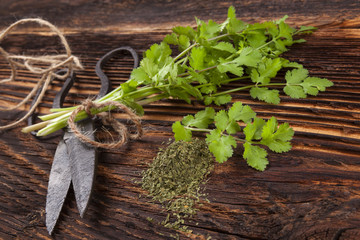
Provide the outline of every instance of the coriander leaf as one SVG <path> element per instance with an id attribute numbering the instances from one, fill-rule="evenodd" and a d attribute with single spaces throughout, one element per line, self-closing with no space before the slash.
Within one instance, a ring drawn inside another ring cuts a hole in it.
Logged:
<path id="1" fill-rule="evenodd" d="M 267 165 L 268 165 L 267 154 L 266 150 L 263 149 L 257 146 L 254 146 L 252 145 L 248 142 L 247 142 L 243 144 L 244 148 L 243 158 L 247 160 L 247 164 L 252 167 L 260 171 L 264 171 Z"/>
<path id="2" fill-rule="evenodd" d="M 225 64 L 221 64 L 217 65 L 217 70 L 218 68 L 219 72 L 224 73 L 229 72 L 240 77 L 242 76 L 244 72 L 242 67 L 239 67 L 239 64 L 235 63 L 223 63 Z"/>
<path id="3" fill-rule="evenodd" d="M 269 90 L 268 88 L 264 87 L 252 87 L 250 91 L 250 94 L 252 98 L 257 99 L 264 101 L 268 103 L 275 104 L 279 104 L 280 102 L 279 91 L 274 89 L 275 90 Z"/>
<path id="4" fill-rule="evenodd" d="M 199 37 L 206 39 L 208 39 L 214 37 L 220 30 L 221 26 L 217 23 L 212 20 L 209 20 L 207 24 L 205 22 L 201 21 L 198 23 L 200 23 L 200 27 L 198 28 L 200 35 L 199 33 Z"/>
<path id="5" fill-rule="evenodd" d="M 139 84 L 145 83 L 147 84 L 151 83 L 151 80 L 145 71 L 143 67 L 138 67 L 132 71 L 131 76 L 130 78 L 135 80 Z"/>
<path id="6" fill-rule="evenodd" d="M 201 47 L 195 47 L 191 50 L 190 61 L 190 66 L 195 70 L 200 70 L 204 68 L 204 59 L 206 55 L 206 53 L 205 48 Z"/>
<path id="7" fill-rule="evenodd" d="M 259 64 L 258 68 L 254 69 L 252 69 L 251 74 L 251 78 L 253 82 L 257 83 L 266 84 L 270 83 L 270 79 L 276 76 L 277 72 L 281 69 L 282 65 L 281 59 L 279 58 L 272 59 L 267 57 L 264 61 Z"/>
<path id="8" fill-rule="evenodd" d="M 245 65 L 251 67 L 256 67 L 257 65 L 261 60 L 262 56 L 259 50 L 254 49 L 251 47 L 246 47 L 240 52 L 240 56 L 234 59 L 233 62 L 237 63 L 239 65 Z"/>
<path id="9" fill-rule="evenodd" d="M 214 118 L 215 122 L 215 125 L 218 130 L 223 131 L 226 129 L 229 122 L 229 118 L 227 112 L 224 110 L 219 110 L 221 111 L 217 112 Z"/>
<path id="10" fill-rule="evenodd" d="M 158 73 L 159 67 L 159 66 L 154 63 L 153 60 L 152 60 L 148 58 L 145 58 L 141 61 L 140 66 L 149 77 L 152 78 Z"/>
<path id="11" fill-rule="evenodd" d="M 269 147 L 272 151 L 279 153 L 286 152 L 290 150 L 291 149 L 291 145 L 289 141 L 291 140 L 294 134 L 294 132 L 292 128 L 290 128 L 288 123 L 281 124 L 278 128 L 278 123 L 275 117 L 272 117 L 271 119 L 267 121 L 263 128 L 262 135 L 262 139 L 260 143 L 265 145 Z"/>
<path id="12" fill-rule="evenodd" d="M 204 100 L 204 104 L 207 105 L 209 105 L 214 101 L 215 97 L 207 96 L 205 96 Z"/>
<path id="13" fill-rule="evenodd" d="M 298 99 L 301 98 L 306 98 L 306 94 L 301 86 L 288 85 L 283 88 L 284 92 L 292 98 Z"/>
<path id="14" fill-rule="evenodd" d="M 282 58 L 283 62 L 283 67 L 288 68 L 303 68 L 303 65 L 300 64 L 296 62 L 290 62 L 289 60 L 283 59 Z"/>
<path id="15" fill-rule="evenodd" d="M 173 33 L 166 35 L 164 39 L 163 40 L 164 42 L 168 44 L 176 45 L 180 42 L 178 42 L 178 38 L 176 34 L 173 31 Z"/>
<path id="16" fill-rule="evenodd" d="M 250 142 L 253 140 L 260 140 L 261 138 L 262 131 L 265 124 L 266 123 L 265 120 L 255 117 L 253 123 L 248 123 L 244 129 L 243 130 L 243 131 L 245 135 L 245 139 L 249 142 Z"/>
<path id="17" fill-rule="evenodd" d="M 215 114 L 215 110 L 213 108 L 209 107 L 208 107 L 204 110 L 200 111 L 193 116 L 191 115 L 187 115 L 187 116 L 183 118 L 182 123 L 186 126 L 191 126 L 204 129 L 208 127 L 209 124 L 213 122 Z"/>
<path id="18" fill-rule="evenodd" d="M 266 43 L 267 37 L 264 33 L 263 31 L 259 30 L 258 31 L 250 32 L 248 36 L 247 35 L 247 39 L 248 41 L 250 46 L 255 49 L 262 46 Z"/>
<path id="19" fill-rule="evenodd" d="M 310 77 L 308 77 L 300 84 L 303 88 L 306 93 L 312 95 L 316 96 L 318 93 L 318 91 L 325 91 L 326 89 L 326 87 L 330 87 L 333 86 L 333 82 L 330 81 L 324 78 Z"/>
<path id="20" fill-rule="evenodd" d="M 169 95 L 173 97 L 181 99 L 185 101 L 189 104 L 191 103 L 191 99 L 189 94 L 183 89 L 175 88 L 170 88 L 169 91 Z"/>
<path id="21" fill-rule="evenodd" d="M 317 28 L 312 26 L 301 26 L 299 30 L 296 31 L 296 34 L 304 34 L 311 33 L 316 30 L 317 30 Z"/>
<path id="22" fill-rule="evenodd" d="M 232 44 L 228 42 L 221 42 L 216 45 L 211 48 L 213 48 L 218 50 L 225 51 L 231 53 L 235 53 L 236 51 L 236 50 L 233 45 L 234 44 Z"/>
<path id="23" fill-rule="evenodd" d="M 280 22 L 279 27 L 279 33 L 278 37 L 287 39 L 288 40 L 292 40 L 292 35 L 294 31 L 294 29 L 289 26 L 289 25 L 284 22 L 285 18 L 284 20 Z"/>
<path id="24" fill-rule="evenodd" d="M 245 29 L 246 25 L 244 22 L 236 18 L 235 8 L 232 5 L 228 10 L 228 16 L 227 21 L 228 23 L 226 27 L 227 31 L 231 34 L 238 33 L 244 29 Z"/>
<path id="25" fill-rule="evenodd" d="M 188 72 L 195 80 L 196 81 L 202 84 L 206 84 L 207 82 L 207 81 L 204 75 L 197 72 L 190 68 L 187 68 Z"/>
<path id="26" fill-rule="evenodd" d="M 300 69 L 295 69 L 290 71 L 290 70 L 286 72 L 285 78 L 287 82 L 287 84 L 298 84 L 302 82 L 308 75 L 308 70 L 307 70 L 303 68 L 298 68 Z"/>
<path id="27" fill-rule="evenodd" d="M 200 91 L 203 93 L 208 94 L 216 92 L 217 89 L 215 85 L 208 85 L 210 86 L 205 86 L 200 88 Z"/>
<path id="28" fill-rule="evenodd" d="M 187 93 L 188 93 L 196 98 L 201 100 L 203 98 L 201 92 L 199 90 L 188 83 L 184 81 L 179 84 Z"/>
<path id="29" fill-rule="evenodd" d="M 229 134 L 234 134 L 241 131 L 241 127 L 239 126 L 238 122 L 234 120 L 230 120 L 226 128 L 226 132 Z"/>
<path id="30" fill-rule="evenodd" d="M 185 141 L 190 141 L 192 137 L 192 134 L 190 130 L 183 127 L 185 126 L 181 125 L 180 121 L 176 121 L 172 126 L 172 129 L 175 134 L 174 135 L 176 141 L 182 140 Z"/>
<path id="31" fill-rule="evenodd" d="M 164 63 L 166 58 L 170 56 L 172 52 L 168 44 L 164 42 L 161 42 L 159 46 L 159 44 L 153 44 L 145 53 L 145 57 L 149 59 L 160 66 L 161 67 L 164 65 L 161 63 Z"/>
<path id="32" fill-rule="evenodd" d="M 223 94 L 225 95 L 221 95 L 213 98 L 214 103 L 219 106 L 227 103 L 231 101 L 232 98 L 231 95 L 227 94 Z"/>
<path id="33" fill-rule="evenodd" d="M 125 82 L 121 84 L 121 88 L 123 92 L 123 93 L 127 93 L 135 91 L 137 88 L 137 87 L 139 84 L 136 80 L 132 79 L 129 81 Z"/>
<path id="34" fill-rule="evenodd" d="M 251 122 L 252 119 L 255 118 L 256 114 L 251 108 L 251 107 L 247 105 L 243 106 L 241 102 L 235 102 L 230 109 L 229 108 L 228 115 L 230 120 L 241 121 L 245 122 L 243 123 L 247 123 Z"/>
<path id="35" fill-rule="evenodd" d="M 196 36 L 196 32 L 192 27 L 188 26 L 185 27 L 181 26 L 177 26 L 172 29 L 173 32 L 178 34 L 179 35 L 183 35 L 187 36 L 190 40 L 190 41 L 194 40 L 195 36 Z"/>
<path id="36" fill-rule="evenodd" d="M 190 40 L 188 36 L 184 35 L 180 35 L 178 41 L 179 39 L 179 46 L 181 47 L 180 49 L 184 50 L 190 46 Z"/>
<path id="37" fill-rule="evenodd" d="M 226 136 L 222 135 L 220 130 L 218 129 L 213 129 L 206 137 L 206 141 L 208 144 L 210 152 L 215 156 L 217 162 L 222 163 L 228 160 L 228 158 L 232 156 L 233 154 L 233 150 L 232 148 L 237 146 L 236 140 L 231 136 Z"/>

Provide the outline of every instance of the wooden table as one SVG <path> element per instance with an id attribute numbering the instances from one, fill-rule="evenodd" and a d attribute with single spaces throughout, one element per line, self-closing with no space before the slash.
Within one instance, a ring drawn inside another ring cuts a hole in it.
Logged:
<path id="1" fill-rule="evenodd" d="M 281 105 L 274 106 L 251 100 L 247 93 L 235 93 L 232 98 L 251 105 L 261 118 L 275 116 L 281 121 L 288 121 L 296 132 L 292 150 L 285 154 L 269 154 L 270 163 L 266 171 L 259 172 L 249 168 L 241 157 L 243 148 L 236 149 L 235 156 L 223 164 L 217 164 L 206 187 L 210 203 L 205 203 L 191 223 L 187 223 L 194 233 L 189 238 L 204 239 L 210 236 L 214 239 L 360 239 L 360 16 L 360 2 L 355 0 L 305 1 L 246 0 L 242 1 L 171 1 L 89 1 L 83 0 L 61 1 L 50 0 L 32 1 L 0 1 L 0 25 L 2 29 L 19 18 L 39 16 L 57 25 L 65 34 L 75 54 L 80 57 L 85 69 L 78 73 L 78 79 L 66 103 L 70 105 L 75 101 L 81 101 L 98 90 L 99 82 L 94 71 L 96 61 L 109 50 L 124 45 L 132 46 L 140 55 L 152 44 L 159 41 L 176 25 L 194 25 L 194 15 L 204 20 L 213 19 L 221 22 L 226 18 L 227 8 L 234 5 L 240 18 L 248 22 L 255 22 L 278 18 L 286 14 L 290 16 L 288 21 L 292 26 L 311 25 L 319 27 L 318 32 L 306 37 L 307 43 L 294 46 L 284 55 L 288 58 L 301 63 L 315 76 L 329 78 L 335 85 L 317 97 L 297 100 L 283 96 Z M 163 220 L 166 215 L 159 207 L 138 196 L 144 193 L 135 181 L 140 179 L 140 173 L 152 159 L 163 142 L 172 137 L 171 123 L 204 107 L 199 102 L 189 105 L 177 100 L 163 100 L 145 107 L 146 114 L 143 119 L 146 135 L 139 141 L 130 143 L 120 150 L 101 150 L 95 187 L 90 207 L 82 220 L 78 214 L 73 192 L 68 195 L 59 222 L 53 235 L 53 239 L 169 239 L 170 235 L 179 235 L 180 239 L 188 239 L 185 234 L 168 229 L 146 219 Z M 54 153 L 62 132 L 57 132 L 51 139 L 40 139 L 20 132 L 21 127 L 0 134 L 0 239 L 51 239 L 44 224 L 44 211 L 49 173 Z M 47 35 L 48 30 L 32 24 L 25 29 L 20 28 L 0 45 L 13 53 L 42 54 L 62 51 L 57 39 Z M 37 77 L 23 71 L 16 83 L 2 84 L 0 90 L 0 106 L 13 105 L 26 95 L 36 83 Z M 131 60 L 126 57 L 121 60 L 122 65 L 111 64 L 105 69 L 115 86 L 128 79 L 131 68 Z M 48 113 L 52 100 L 62 83 L 54 81 L 39 109 L 39 113 Z M 8 112 L 0 111 L 0 124 L 10 123 L 25 113 L 28 106 L 20 111 Z M 6 62 L 1 58 L 0 75 L 4 79 L 10 72 Z"/>

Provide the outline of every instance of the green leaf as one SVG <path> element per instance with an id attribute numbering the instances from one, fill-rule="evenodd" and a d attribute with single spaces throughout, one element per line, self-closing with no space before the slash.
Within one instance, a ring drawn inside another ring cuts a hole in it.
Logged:
<path id="1" fill-rule="evenodd" d="M 201 21 L 201 24 L 199 28 L 198 29 L 200 34 L 198 35 L 201 37 L 207 39 L 214 37 L 220 30 L 221 26 L 212 20 L 209 20 L 207 24 L 205 22 Z"/>
<path id="2" fill-rule="evenodd" d="M 267 37 L 264 33 L 263 31 L 256 31 L 254 32 L 250 32 L 247 37 L 247 39 L 249 43 L 250 46 L 255 49 L 262 46 L 266 43 Z"/>
<path id="3" fill-rule="evenodd" d="M 184 89 L 174 88 L 170 88 L 169 91 L 170 96 L 181 99 L 185 101 L 189 104 L 191 104 L 191 100 L 190 96 Z"/>
<path id="4" fill-rule="evenodd" d="M 239 126 L 238 122 L 234 120 L 230 120 L 226 128 L 226 132 L 229 134 L 234 134 L 241 131 L 241 127 Z"/>
<path id="5" fill-rule="evenodd" d="M 135 79 L 131 79 L 130 81 L 125 82 L 121 84 L 121 88 L 123 93 L 124 94 L 132 92 L 136 90 L 139 84 Z"/>
<path id="6" fill-rule="evenodd" d="M 211 48 L 213 48 L 218 50 L 225 51 L 231 53 L 235 53 L 236 51 L 236 50 L 233 45 L 234 44 L 232 44 L 228 42 L 221 42 L 216 45 Z"/>
<path id="7" fill-rule="evenodd" d="M 281 69 L 282 65 L 281 59 L 280 58 L 270 59 L 272 58 L 267 58 L 262 62 L 260 63 L 257 69 L 252 69 L 251 74 L 251 78 L 253 82 L 262 84 L 266 84 L 270 83 L 270 79 L 276 76 L 277 72 Z"/>
<path id="8" fill-rule="evenodd" d="M 243 123 L 247 123 L 251 122 L 252 119 L 255 118 L 256 114 L 251 108 L 251 107 L 247 105 L 243 106 L 241 102 L 235 102 L 230 109 L 229 108 L 228 115 L 230 120 L 241 121 L 245 122 Z"/>
<path id="9" fill-rule="evenodd" d="M 290 71 L 290 70 L 286 72 L 285 78 L 287 82 L 287 84 L 297 84 L 302 82 L 308 75 L 308 70 L 307 70 L 303 68 L 298 68 L 300 69 L 295 69 Z"/>
<path id="10" fill-rule="evenodd" d="M 185 141 L 190 141 L 192 137 L 192 134 L 190 130 L 189 129 L 185 129 L 183 125 L 181 125 L 180 121 L 176 121 L 172 126 L 173 132 L 175 133 L 174 136 L 176 141 L 182 140 Z"/>
<path id="11" fill-rule="evenodd" d="M 257 99 L 264 101 L 268 103 L 275 104 L 279 104 L 280 102 L 279 91 L 274 89 L 275 90 L 269 90 L 268 88 L 264 87 L 252 87 L 250 91 L 250 94 L 252 98 Z"/>
<path id="12" fill-rule="evenodd" d="M 228 23 L 226 27 L 227 31 L 231 34 L 239 33 L 240 32 L 245 29 L 246 25 L 244 22 L 236 18 L 235 8 L 232 5 L 228 10 L 228 16 L 227 21 Z"/>
<path id="13" fill-rule="evenodd" d="M 179 44 L 177 35 L 175 33 L 171 33 L 171 34 L 166 35 L 164 39 L 163 40 L 164 42 L 168 44 L 177 45 Z"/>
<path id="14" fill-rule="evenodd" d="M 283 21 L 281 21 L 279 25 L 279 33 L 278 37 L 287 39 L 288 40 L 292 40 L 292 35 L 294 31 L 294 29 L 292 28 L 287 24 Z M 285 17 L 284 21 L 286 19 Z"/>
<path id="15" fill-rule="evenodd" d="M 243 144 L 244 148 L 243 158 L 247 160 L 247 164 L 255 169 L 260 171 L 264 171 L 267 165 L 268 165 L 267 154 L 266 150 L 263 149 L 257 146 L 254 146 L 247 142 Z"/>
<path id="16" fill-rule="evenodd" d="M 140 84 L 144 83 L 144 82 L 148 84 L 152 81 L 151 80 L 145 71 L 143 67 L 140 67 L 136 68 L 132 71 L 131 76 L 130 78 L 133 79 Z"/>
<path id="17" fill-rule="evenodd" d="M 214 116 L 215 124 L 216 128 L 220 130 L 220 131 L 224 131 L 226 129 L 229 122 L 229 118 L 227 112 L 224 110 L 220 110 L 220 111 L 216 113 L 215 118 Z"/>
<path id="18" fill-rule="evenodd" d="M 221 133 L 219 129 L 214 129 L 207 135 L 206 140 L 208 144 L 210 152 L 215 156 L 217 162 L 222 163 L 228 160 L 233 154 L 233 147 L 235 148 L 237 145 L 236 140 L 231 136 L 227 136 L 221 135 Z"/>
<path id="19" fill-rule="evenodd" d="M 161 63 L 164 63 L 166 58 L 170 56 L 172 52 L 168 44 L 164 42 L 161 42 L 159 46 L 159 44 L 153 44 L 145 53 L 145 57 L 161 67 L 164 65 Z"/>
<path id="20" fill-rule="evenodd" d="M 329 87 L 333 86 L 333 82 L 329 81 L 328 79 L 322 78 L 312 77 L 308 77 L 300 84 L 303 88 L 305 92 L 305 93 L 316 96 L 318 93 L 318 91 L 325 91 L 326 89 L 326 87 Z"/>
<path id="21" fill-rule="evenodd" d="M 232 95 L 226 94 L 222 95 L 221 95 L 213 98 L 214 103 L 219 106 L 227 103 L 231 102 L 232 97 L 230 96 Z"/>
<path id="22" fill-rule="evenodd" d="M 183 81 L 180 85 L 186 92 L 193 96 L 197 99 L 201 100 L 203 98 L 201 92 L 199 90 L 188 83 L 184 82 Z"/>
<path id="23" fill-rule="evenodd" d="M 241 67 L 236 63 L 223 63 L 225 64 L 221 64 L 217 65 L 217 69 L 222 73 L 230 72 L 231 73 L 240 77 L 242 76 L 244 72 L 243 73 L 243 68 Z"/>
<path id="24" fill-rule="evenodd" d="M 195 70 L 200 70 L 204 68 L 204 59 L 206 55 L 206 53 L 205 48 L 201 47 L 195 47 L 191 50 L 190 61 L 190 66 Z"/>
<path id="25" fill-rule="evenodd" d="M 296 62 L 291 62 L 285 59 L 283 59 L 283 67 L 288 68 L 303 68 L 303 65 L 300 64 Z"/>
<path id="26" fill-rule="evenodd" d="M 262 139 L 260 143 L 265 145 L 269 147 L 269 149 L 275 152 L 280 153 L 289 151 L 291 149 L 291 145 L 289 141 L 291 140 L 294 134 L 294 132 L 292 128 L 290 128 L 288 123 L 281 124 L 278 128 L 278 123 L 275 117 L 272 117 L 271 119 L 267 121 L 263 128 L 262 135 Z"/>
<path id="27" fill-rule="evenodd" d="M 283 88 L 284 92 L 292 98 L 298 99 L 301 98 L 306 98 L 306 94 L 301 86 L 298 86 L 288 85 Z"/>
<path id="28" fill-rule="evenodd" d="M 140 65 L 143 69 L 146 74 L 151 78 L 155 76 L 158 72 L 159 68 L 152 60 L 148 58 L 144 58 L 141 62 Z"/>
<path id="29" fill-rule="evenodd" d="M 240 52 L 240 56 L 234 59 L 233 61 L 239 65 L 243 65 L 251 67 L 256 67 L 257 65 L 261 60 L 262 56 L 259 50 L 254 49 L 251 47 L 247 47 L 241 50 L 243 51 Z"/>
<path id="30" fill-rule="evenodd" d="M 204 110 L 200 111 L 193 116 L 191 115 L 187 115 L 187 116 L 183 118 L 182 123 L 186 126 L 190 126 L 199 128 L 203 129 L 207 128 L 209 124 L 213 122 L 215 114 L 215 110 L 213 108 L 209 107 L 208 107 Z"/>
<path id="31" fill-rule="evenodd" d="M 217 91 L 217 87 L 214 85 L 208 85 L 210 86 L 205 86 L 200 88 L 200 91 L 203 93 L 208 94 L 213 93 Z"/>
<path id="32" fill-rule="evenodd" d="M 184 50 L 190 46 L 190 40 L 188 36 L 184 35 L 180 35 L 178 40 L 179 42 L 179 44 L 180 50 L 184 51 L 182 50 Z"/>
<path id="33" fill-rule="evenodd" d="M 253 122 L 254 123 L 248 123 L 244 129 L 243 130 L 243 131 L 245 135 L 245 139 L 249 142 L 250 142 L 253 140 L 260 140 L 261 138 L 262 131 L 265 124 L 266 123 L 265 120 L 264 120 L 260 118 L 255 118 Z"/>
<path id="34" fill-rule="evenodd" d="M 311 33 L 316 30 L 317 30 L 317 28 L 312 26 L 301 26 L 299 30 L 297 30 L 297 34 L 306 34 Z"/>
<path id="35" fill-rule="evenodd" d="M 125 105 L 129 107 L 133 110 L 135 111 L 135 112 L 138 116 L 142 116 L 144 115 L 144 111 L 143 107 L 132 100 L 122 99 L 122 101 Z"/>
<path id="36" fill-rule="evenodd" d="M 172 29 L 173 32 L 178 34 L 179 35 L 183 35 L 187 36 L 190 40 L 194 40 L 196 33 L 196 32 L 192 27 L 188 26 L 185 27 L 181 26 L 177 26 Z"/>

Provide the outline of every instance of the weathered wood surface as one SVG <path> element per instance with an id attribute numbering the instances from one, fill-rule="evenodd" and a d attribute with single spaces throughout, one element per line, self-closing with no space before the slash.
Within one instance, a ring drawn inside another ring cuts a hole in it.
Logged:
<path id="1" fill-rule="evenodd" d="M 81 57 L 85 70 L 78 73 L 78 81 L 66 101 L 69 105 L 96 93 L 99 83 L 94 71 L 95 62 L 110 49 L 127 44 L 141 53 L 153 43 L 158 42 L 175 25 L 194 25 L 193 18 L 224 20 L 228 6 L 234 5 L 242 18 L 250 22 L 266 20 L 289 15 L 289 22 L 295 25 L 311 24 L 320 27 L 316 33 L 307 37 L 308 43 L 292 47 L 286 56 L 305 65 L 313 76 L 326 77 L 334 82 L 334 87 L 314 98 L 296 100 L 283 96 L 281 105 L 273 106 L 251 100 L 246 92 L 233 94 L 234 99 L 250 104 L 260 117 L 276 116 L 279 120 L 289 122 L 296 132 L 293 142 L 293 150 L 285 154 L 269 154 L 270 165 L 265 172 L 258 172 L 249 168 L 241 157 L 243 149 L 239 148 L 235 151 L 235 156 L 225 163 L 217 165 L 207 185 L 207 192 L 211 203 L 205 203 L 201 210 L 191 223 L 187 223 L 194 232 L 191 238 L 205 239 L 210 236 L 214 239 L 360 239 L 360 16 L 360 1 L 341 0 L 323 1 L 272 1 L 258 0 L 236 1 L 120 1 L 116 4 L 109 1 L 0 1 L 0 23 L 1 29 L 20 18 L 40 16 L 56 24 L 65 32 L 75 54 Z M 173 121 L 202 108 L 199 102 L 190 106 L 175 100 L 165 100 L 146 106 L 143 121 L 147 131 L 144 138 L 116 151 L 102 150 L 93 197 L 88 211 L 83 219 L 79 217 L 72 191 L 68 196 L 53 237 L 49 236 L 44 225 L 44 212 L 47 183 L 52 160 L 61 132 L 49 139 L 37 139 L 30 135 L 20 133 L 20 127 L 0 134 L 0 239 L 167 239 L 176 232 L 147 221 L 148 216 L 159 221 L 167 215 L 157 206 L 137 197 L 144 192 L 134 181 L 140 178 L 139 174 L 152 159 L 161 143 L 171 137 L 171 125 Z M 47 30 L 31 26 L 26 29 L 20 29 L 0 45 L 13 53 L 43 54 L 62 51 L 56 38 L 44 36 Z M 0 106 L 12 105 L 25 96 L 36 82 L 36 77 L 24 72 L 20 76 L 21 82 L 2 84 L 0 90 Z M 116 86 L 127 79 L 131 68 L 131 60 L 127 56 L 109 65 L 106 71 Z M 56 80 L 47 93 L 39 111 L 43 113 L 48 112 L 54 95 L 62 83 Z M 24 114 L 25 110 L 16 112 L 0 112 L 0 124 L 9 123 Z M 0 76 L 4 79 L 10 70 L 2 58 L 0 64 Z M 180 239 L 188 239 L 185 235 L 179 232 Z"/>

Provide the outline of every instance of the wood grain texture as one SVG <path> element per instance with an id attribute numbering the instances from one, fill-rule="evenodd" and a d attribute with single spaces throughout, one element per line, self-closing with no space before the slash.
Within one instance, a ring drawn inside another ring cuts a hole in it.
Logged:
<path id="1" fill-rule="evenodd" d="M 167 217 L 158 205 L 148 203 L 146 199 L 137 197 L 145 192 L 134 182 L 140 179 L 139 174 L 152 159 L 163 142 L 172 137 L 171 124 L 186 114 L 194 113 L 204 107 L 198 102 L 189 105 L 177 100 L 164 100 L 145 106 L 146 113 L 143 119 L 146 134 L 142 140 L 129 143 L 125 148 L 114 151 L 101 150 L 94 193 L 88 211 L 82 220 L 79 216 L 72 190 L 68 196 L 53 237 L 48 236 L 44 223 L 44 213 L 47 183 L 54 153 L 62 132 L 58 132 L 50 138 L 38 139 L 30 135 L 20 133 L 20 127 L 0 134 L 0 239 L 169 239 L 170 235 L 179 234 L 180 239 L 205 239 L 210 236 L 214 239 L 360 239 L 360 31 L 360 2 L 347 0 L 315 1 L 271 1 L 257 0 L 233 1 L 117 1 L 86 1 L 82 0 L 64 1 L 0 1 L 0 24 L 2 28 L 19 18 L 39 16 L 49 20 L 64 30 L 75 55 L 79 55 L 86 69 L 79 72 L 77 81 L 66 101 L 68 106 L 96 93 L 100 85 L 94 70 L 96 61 L 109 50 L 124 45 L 132 46 L 141 55 L 152 43 L 159 42 L 174 25 L 193 25 L 194 16 L 206 19 L 224 20 L 228 6 L 234 5 L 242 18 L 250 22 L 261 21 L 289 15 L 289 22 L 295 25 L 308 24 L 318 26 L 319 30 L 307 38 L 307 43 L 294 46 L 284 55 L 289 59 L 302 63 L 313 76 L 326 77 L 334 82 L 334 86 L 320 96 L 297 100 L 282 96 L 282 104 L 275 106 L 251 100 L 247 92 L 233 93 L 233 98 L 250 105 L 260 117 L 269 118 L 274 115 L 281 121 L 289 122 L 296 132 L 293 142 L 293 150 L 284 154 L 269 153 L 270 164 L 266 171 L 258 172 L 249 168 L 241 157 L 243 148 L 236 149 L 234 157 L 224 164 L 217 164 L 206 187 L 210 203 L 205 202 L 198 214 L 187 223 L 194 232 L 190 237 L 148 221 L 148 217 L 159 221 Z M 46 30 L 35 26 L 20 29 L 0 44 L 11 53 L 43 54 L 63 51 L 57 39 L 46 34 Z M 0 88 L 0 106 L 10 106 L 20 101 L 37 81 L 37 77 L 22 71 L 18 82 L 2 84 Z M 128 55 L 112 61 L 106 69 L 114 87 L 127 80 L 133 63 Z M 47 113 L 62 82 L 56 79 L 47 92 L 38 112 Z M 25 109 L 17 112 L 0 111 L 0 124 L 5 124 L 15 120 L 25 113 Z M 5 60 L 0 59 L 0 77 L 5 78 L 10 72 Z M 224 88 L 237 87 L 247 83 L 234 83 Z M 283 72 L 277 78 L 283 78 Z"/>

